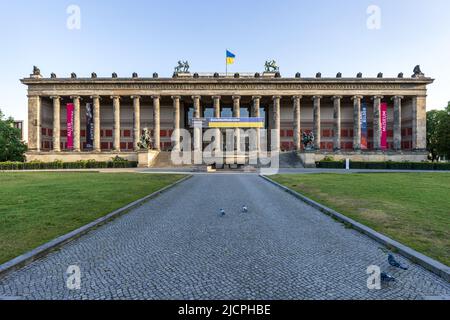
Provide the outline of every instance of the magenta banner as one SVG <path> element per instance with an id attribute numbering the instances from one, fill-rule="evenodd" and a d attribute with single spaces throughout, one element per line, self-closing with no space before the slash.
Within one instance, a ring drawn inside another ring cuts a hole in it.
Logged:
<path id="1" fill-rule="evenodd" d="M 381 120 L 381 148 L 382 150 L 386 150 L 387 148 L 387 103 L 381 103 L 381 108 L 380 112 Z"/>
<path id="2" fill-rule="evenodd" d="M 72 150 L 73 150 L 73 136 L 74 114 L 74 105 L 73 103 L 69 103 L 66 105 L 67 111 L 67 149 Z"/>

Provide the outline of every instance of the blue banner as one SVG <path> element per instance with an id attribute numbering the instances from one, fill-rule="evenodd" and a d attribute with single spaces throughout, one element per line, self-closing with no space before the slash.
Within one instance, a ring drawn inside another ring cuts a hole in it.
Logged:
<path id="1" fill-rule="evenodd" d="M 367 119 L 367 105 L 365 101 L 363 101 L 361 105 L 361 111 L 360 115 L 361 119 L 361 149 L 367 149 L 368 147 L 368 138 Z"/>

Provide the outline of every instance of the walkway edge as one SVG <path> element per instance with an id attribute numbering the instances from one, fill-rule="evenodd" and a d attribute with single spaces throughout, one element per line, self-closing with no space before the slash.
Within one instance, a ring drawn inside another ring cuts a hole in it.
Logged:
<path id="1" fill-rule="evenodd" d="M 92 230 L 116 218 L 141 205 L 145 202 L 156 197 L 192 177 L 192 174 L 185 177 L 153 193 L 135 201 L 100 218 L 92 222 L 73 231 L 48 242 L 28 252 L 0 265 L 0 278 L 9 272 L 13 272 L 26 266 L 38 259 L 45 256 L 51 252 L 60 248 L 66 244 L 78 238 Z"/>
<path id="2" fill-rule="evenodd" d="M 260 175 L 260 177 L 280 188 L 311 206 L 341 222 L 351 225 L 352 228 L 366 235 L 390 249 L 395 249 L 398 253 L 426 269 L 441 277 L 450 283 L 450 267 L 445 265 L 442 263 L 420 253 L 411 248 L 400 243 L 344 215 L 313 200 L 265 176 Z"/>

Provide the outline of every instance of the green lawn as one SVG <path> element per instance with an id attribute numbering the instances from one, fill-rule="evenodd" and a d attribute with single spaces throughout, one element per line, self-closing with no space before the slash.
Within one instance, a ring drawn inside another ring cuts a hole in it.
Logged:
<path id="1" fill-rule="evenodd" d="M 367 174 L 323 174 L 281 175 L 270 177 L 278 182 L 323 204 L 394 239 L 450 266 L 450 173 L 369 173 Z"/>
<path id="2" fill-rule="evenodd" d="M 5 262 L 46 242 L 76 229 L 125 205 L 152 193 L 182 178 L 182 175 L 145 174 L 130 173 L 0 173 L 0 263 Z"/>

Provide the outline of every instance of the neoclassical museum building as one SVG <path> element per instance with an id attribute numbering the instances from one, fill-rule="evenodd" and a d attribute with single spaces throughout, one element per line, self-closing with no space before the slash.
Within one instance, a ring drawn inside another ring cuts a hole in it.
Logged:
<path id="1" fill-rule="evenodd" d="M 299 72 L 292 77 L 282 77 L 279 72 L 267 72 L 251 74 L 203 74 L 184 72 L 176 73 L 170 78 L 159 77 L 156 73 L 151 77 L 141 77 L 135 73 L 130 77 L 119 77 L 114 73 L 108 78 L 97 77 L 95 73 L 86 78 L 77 77 L 75 73 L 66 78 L 53 74 L 48 78 L 42 76 L 40 70 L 35 67 L 32 75 L 20 81 L 28 87 L 28 147 L 27 160 L 55 161 L 72 161 L 93 159 L 101 161 L 108 160 L 117 155 L 130 160 L 137 160 L 139 151 L 138 143 L 146 127 L 151 134 L 155 151 L 169 151 L 173 149 L 172 133 L 180 127 L 191 131 L 191 120 L 199 118 L 223 119 L 262 119 L 264 128 L 279 131 L 280 139 L 276 147 L 281 151 L 296 151 L 305 164 L 320 160 L 329 154 L 336 159 L 346 158 L 369 161 L 389 160 L 404 161 L 426 161 L 426 107 L 427 85 L 432 83 L 433 79 L 426 77 L 417 66 L 412 76 L 405 76 L 401 73 L 395 78 L 385 78 L 381 73 L 374 77 L 365 77 L 360 73 L 354 77 L 343 77 L 340 72 L 334 77 L 324 77 L 319 73 L 314 77 L 303 77 Z M 304 150 L 302 133 L 314 133 L 313 147 Z"/>

